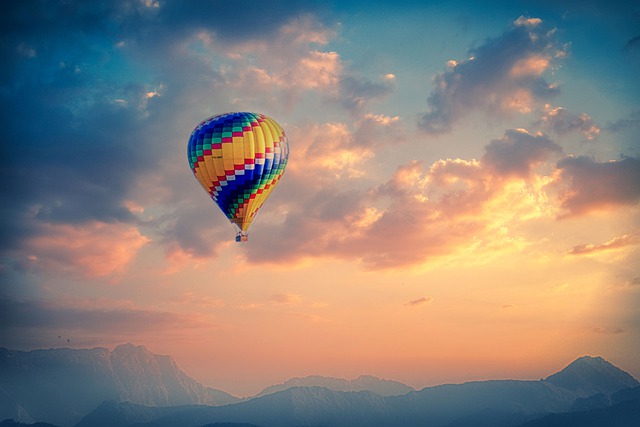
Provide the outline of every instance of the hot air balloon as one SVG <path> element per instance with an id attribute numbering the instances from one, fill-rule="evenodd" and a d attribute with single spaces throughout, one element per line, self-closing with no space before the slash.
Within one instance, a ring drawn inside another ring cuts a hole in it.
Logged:
<path id="1" fill-rule="evenodd" d="M 258 211 L 279 181 L 283 174 L 288 160 L 289 150 L 288 140 L 282 127 L 267 115 L 245 112 L 234 112 L 213 116 L 200 123 L 192 132 L 187 147 L 187 154 L 190 167 L 197 180 L 235 227 L 237 242 L 247 241 L 249 228 Z"/>

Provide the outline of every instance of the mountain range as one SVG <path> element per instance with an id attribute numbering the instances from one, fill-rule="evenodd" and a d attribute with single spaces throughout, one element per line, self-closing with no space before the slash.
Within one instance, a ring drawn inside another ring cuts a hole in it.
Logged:
<path id="1" fill-rule="evenodd" d="M 630 375 L 600 357 L 581 357 L 560 371 L 542 380 L 494 380 L 442 385 L 418 390 L 397 382 L 366 376 L 351 380 L 314 376 L 293 379 L 267 388 L 252 398 L 240 399 L 222 391 L 204 387 L 181 371 L 170 357 L 153 354 L 144 347 L 125 344 L 110 351 L 101 347 L 88 350 L 59 349 L 39 350 L 24 352 L 0 348 L 0 421 L 0 427 L 24 425 L 19 423 L 45 422 L 64 427 L 171 427 L 232 427 L 295 427 L 302 426 L 347 427 L 437 426 L 446 427 L 511 427 L 590 426 L 593 420 L 607 420 L 607 426 L 640 425 L 640 383 Z"/>
<path id="2" fill-rule="evenodd" d="M 65 426 L 73 425 L 89 412 L 106 400 L 125 401 L 153 407 L 183 405 L 187 404 L 224 405 L 241 400 L 222 391 L 203 386 L 180 370 L 170 356 L 153 354 L 146 347 L 126 344 L 116 347 L 112 352 L 105 348 L 81 349 L 59 348 L 24 352 L 0 348 L 0 420 L 8 418 L 26 422 L 43 421 Z"/>
<path id="3" fill-rule="evenodd" d="M 382 396 L 403 395 L 415 390 L 413 388 L 401 383 L 394 381 L 381 379 L 368 375 L 363 375 L 353 380 L 349 380 L 341 378 L 318 376 L 309 376 L 301 378 L 293 378 L 281 384 L 270 386 L 258 393 L 255 397 L 260 397 L 265 395 L 287 390 L 293 387 L 323 387 L 335 391 L 353 392 L 360 391 L 370 391 Z"/>

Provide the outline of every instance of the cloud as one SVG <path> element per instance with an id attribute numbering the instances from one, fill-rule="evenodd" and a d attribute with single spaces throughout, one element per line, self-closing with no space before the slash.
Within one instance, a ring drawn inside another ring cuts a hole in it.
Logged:
<path id="1" fill-rule="evenodd" d="M 324 50 L 326 46 L 335 35 L 335 31 L 310 15 L 302 15 L 284 23 L 272 37 L 262 39 L 258 38 L 230 46 L 225 46 L 215 41 L 215 33 L 198 34 L 197 38 L 205 40 L 207 55 L 226 53 L 225 65 L 220 68 L 220 74 L 228 86 L 242 92 L 254 102 L 258 94 L 271 98 L 271 109 L 275 105 L 287 111 L 291 110 L 300 97 L 309 92 L 314 92 L 329 101 L 334 102 L 358 117 L 372 101 L 385 99 L 395 88 L 395 75 L 388 73 L 374 81 L 351 69 L 344 63 L 337 52 Z"/>
<path id="2" fill-rule="evenodd" d="M 3 326 L 0 338 L 4 345 L 19 347 L 29 347 L 33 348 L 60 345 L 56 336 L 63 334 L 65 338 L 70 337 L 72 342 L 94 342 L 106 339 L 111 342 L 126 341 L 133 339 L 143 333 L 165 334 L 192 328 L 199 328 L 207 326 L 207 322 L 195 315 L 187 315 L 169 312 L 142 309 L 126 304 L 120 304 L 116 301 L 86 301 L 82 300 L 68 301 L 27 300 L 21 301 L 0 297 L 0 319 Z"/>
<path id="3" fill-rule="evenodd" d="M 353 133 L 353 143 L 358 146 L 376 148 L 381 147 L 385 147 L 406 142 L 408 137 L 405 127 L 399 116 L 389 116 L 382 114 L 365 113 L 357 123 L 357 127 Z"/>
<path id="4" fill-rule="evenodd" d="M 632 157 L 627 157 L 617 161 L 598 162 L 588 157 L 580 156 L 578 157 L 567 157 L 558 162 L 559 175 L 558 182 L 562 189 L 560 196 L 561 207 L 567 210 L 565 217 L 582 215 L 594 211 L 620 206 L 636 205 L 640 200 L 640 159 Z"/>
<path id="5" fill-rule="evenodd" d="M 425 304 L 433 302 L 433 297 L 422 297 L 408 302 L 404 305 L 412 306 L 416 306 Z"/>
<path id="6" fill-rule="evenodd" d="M 473 245 L 483 245 L 486 250 L 499 250 L 502 223 L 513 223 L 544 215 L 546 211 L 540 204 L 546 200 L 542 182 L 534 176 L 534 169 L 552 154 L 560 151 L 559 147 L 543 135 L 533 135 L 523 130 L 507 130 L 504 137 L 487 145 L 487 154 L 480 161 L 459 159 L 438 160 L 429 166 L 419 161 L 412 161 L 398 167 L 386 182 L 373 186 L 363 179 L 362 186 L 348 185 L 341 176 L 328 174 L 326 169 L 312 165 L 306 169 L 301 162 L 283 184 L 283 193 L 273 202 L 281 206 L 270 205 L 273 215 L 263 227 L 252 237 L 246 253 L 248 260 L 255 263 L 290 264 L 314 257 L 333 257 L 360 261 L 369 269 L 399 268 L 418 264 L 440 257 L 450 255 Z M 331 147 L 331 138 L 319 140 Z"/>
<path id="7" fill-rule="evenodd" d="M 625 51 L 630 52 L 639 52 L 640 50 L 640 36 L 636 36 L 630 39 L 629 39 L 625 46 Z"/>
<path id="8" fill-rule="evenodd" d="M 482 159 L 483 163 L 490 168 L 498 175 L 504 177 L 517 177 L 525 179 L 531 175 L 533 168 L 546 161 L 551 154 L 563 152 L 561 147 L 544 135 L 540 133 L 534 135 L 523 129 L 511 129 L 506 131 L 504 135 L 501 139 L 495 140 L 485 147 L 485 153 Z"/>
<path id="9" fill-rule="evenodd" d="M 371 101 L 382 99 L 391 94 L 394 89 L 395 83 L 395 77 L 391 74 L 387 74 L 378 82 L 374 82 L 358 75 L 346 75 L 341 78 L 340 83 L 340 97 L 342 101 L 342 105 L 348 110 L 353 111 L 361 110 L 365 106 Z"/>
<path id="10" fill-rule="evenodd" d="M 27 258 L 24 262 L 28 267 L 33 267 L 49 273 L 76 275 L 87 277 L 102 277 L 116 275 L 122 273 L 131 262 L 142 247 L 150 242 L 149 238 L 143 235 L 134 227 L 119 223 L 113 224 L 94 222 L 80 226 L 74 226 L 62 224 L 43 224 L 38 235 L 33 236 L 25 241 L 24 248 Z"/>
<path id="11" fill-rule="evenodd" d="M 307 1 L 277 0 L 261 5 L 256 5 L 252 0 L 219 0 L 214 2 L 199 0 L 187 4 L 178 0 L 161 1 L 157 19 L 165 26 L 168 33 L 193 32 L 203 29 L 211 30 L 225 43 L 237 43 L 249 40 L 269 39 L 274 37 L 281 26 L 287 23 L 293 18 L 322 10 L 321 2 Z"/>
<path id="12" fill-rule="evenodd" d="M 566 109 L 561 107 L 552 107 L 549 103 L 544 107 L 544 113 L 538 123 L 544 128 L 552 131 L 559 135 L 563 135 L 572 132 L 579 132 L 586 138 L 591 140 L 597 137 L 600 133 L 600 129 L 587 114 L 583 113 L 579 115 L 570 112 Z"/>
<path id="13" fill-rule="evenodd" d="M 40 2 L 32 5 L 18 4 L 6 8 L 3 14 L 5 32 L 0 44 L 1 62 L 8 64 L 1 76 L 3 88 L 11 88 L 0 93 L 0 114 L 9 118 L 0 130 L 2 153 L 0 157 L 0 189 L 3 195 L 3 220 L 0 233 L 4 242 L 3 250 L 14 250 L 20 247 L 24 238 L 33 238 L 45 226 L 45 233 L 52 230 L 54 224 L 91 227 L 97 223 L 138 223 L 137 214 L 126 207 L 132 183 L 153 170 L 163 152 L 162 141 L 153 137 L 157 123 L 148 114 L 163 96 L 160 85 L 153 84 L 147 78 L 135 79 L 132 73 L 119 70 L 125 63 L 121 52 L 113 50 L 111 25 L 119 22 L 128 2 L 108 2 L 98 7 L 50 2 Z"/>
<path id="14" fill-rule="evenodd" d="M 608 327 L 596 326 L 592 328 L 591 327 L 591 331 L 598 334 L 608 334 L 606 335 L 615 334 L 620 334 L 628 332 L 623 328 L 617 327 Z"/>
<path id="15" fill-rule="evenodd" d="M 203 258 L 207 258 L 216 255 L 228 236 L 235 233 L 233 227 L 229 224 L 217 205 L 208 198 L 202 189 L 198 194 L 194 194 L 194 200 L 198 200 L 197 203 L 181 206 L 174 212 L 159 220 L 161 229 L 161 234 L 165 244 L 167 244 L 170 257 Z M 195 179 L 192 184 L 196 185 Z"/>
<path id="16" fill-rule="evenodd" d="M 469 59 L 461 61 L 449 61 L 447 69 L 434 77 L 434 88 L 428 98 L 429 109 L 421 118 L 419 124 L 422 129 L 430 133 L 441 133 L 449 131 L 454 123 L 465 115 L 476 109 L 499 115 L 531 112 L 535 106 L 558 93 L 558 88 L 553 84 L 547 83 L 542 75 L 558 61 L 567 55 L 566 47 L 558 44 L 554 31 L 547 29 L 540 19 L 519 17 L 508 30 L 499 37 L 487 40 L 484 44 L 470 51 Z"/>
<path id="17" fill-rule="evenodd" d="M 367 160 L 373 158 L 375 148 L 407 140 L 400 117 L 371 113 L 365 108 L 393 92 L 396 78 L 390 73 L 371 80 L 346 66 L 338 53 L 325 48 L 336 35 L 333 26 L 322 21 L 324 6 L 319 2 L 270 1 L 268 21 L 261 8 L 248 1 L 198 2 L 197 7 L 177 1 L 149 2 L 122 0 L 86 8 L 75 4 L 39 3 L 32 8 L 19 4 L 9 6 L 2 18 L 6 35 L 0 42 L 0 56 L 6 66 L 0 71 L 2 86 L 12 89 L 0 92 L 0 112 L 11 119 L 1 130 L 0 177 L 3 253 L 11 258 L 28 259 L 42 269 L 94 277 L 120 274 L 147 238 L 164 245 L 168 263 L 165 274 L 218 255 L 233 232 L 185 169 L 184 151 L 175 147 L 204 116 L 222 111 L 250 108 L 276 116 L 278 112 L 289 111 L 308 93 L 351 113 L 349 122 L 311 123 L 298 127 L 288 126 L 296 143 L 287 175 L 294 194 L 304 193 L 317 208 L 317 225 L 345 216 L 353 217 L 358 206 L 350 202 L 354 191 L 333 191 L 337 181 L 365 178 Z M 297 231 L 313 235 L 313 224 L 301 216 Z M 58 250 L 66 239 L 79 242 L 78 249 Z M 267 203 L 279 204 L 277 190 Z M 100 242 L 89 250 L 90 235 Z M 99 267 L 96 254 L 100 253 L 107 255 Z M 125 233 L 135 229 L 139 235 Z"/>
<path id="18" fill-rule="evenodd" d="M 613 132 L 619 132 L 631 128 L 640 126 L 640 110 L 636 110 L 629 114 L 626 118 L 620 119 L 614 122 L 607 125 L 606 130 Z"/>
<path id="19" fill-rule="evenodd" d="M 148 2 L 116 1 L 88 7 L 74 3 L 43 2 L 30 6 L 20 3 L 5 8 L 2 18 L 3 32 L 0 49 L 2 88 L 0 99 L 2 117 L 11 117 L 1 129 L 2 151 L 0 158 L 0 209 L 3 219 L 0 230 L 4 254 L 23 259 L 36 249 L 39 265 L 59 269 L 67 261 L 67 269 L 90 274 L 115 274 L 120 267 L 99 271 L 76 263 L 79 255 L 63 251 L 56 256 L 65 262 L 49 262 L 64 235 L 97 233 L 106 242 L 105 229 L 145 228 L 155 241 L 166 245 L 173 266 L 190 259 L 214 256 L 226 238 L 222 220 L 208 227 L 217 210 L 197 188 L 185 167 L 184 150 L 176 150 L 176 142 L 187 140 L 189 130 L 211 110 L 213 98 L 218 109 L 231 109 L 234 99 L 241 103 L 253 96 L 263 101 L 250 103 L 274 110 L 282 103 L 270 102 L 289 87 L 293 96 L 308 89 L 331 94 L 344 76 L 339 54 L 317 50 L 328 42 L 333 32 L 312 16 L 319 6 L 311 2 L 274 1 L 269 4 L 269 20 L 264 20 L 264 11 L 247 1 L 198 2 L 198 7 L 178 1 Z M 275 84 L 265 89 L 262 77 Z M 242 20 L 232 19 L 242 9 Z M 123 238 L 113 236 L 117 247 Z M 99 233 L 96 224 L 103 224 Z"/>
<path id="20" fill-rule="evenodd" d="M 640 234 L 633 233 L 631 234 L 627 234 L 617 237 L 598 245 L 590 244 L 584 244 L 575 246 L 569 254 L 578 255 L 582 255 L 600 252 L 603 251 L 620 248 L 632 245 L 636 245 L 640 244 Z"/>
<path id="21" fill-rule="evenodd" d="M 343 77 L 344 68 L 339 53 L 319 50 L 334 36 L 334 30 L 326 27 L 309 15 L 294 18 L 282 25 L 272 37 L 249 40 L 240 45 L 226 46 L 214 42 L 208 43 L 206 51 L 208 55 L 226 53 L 225 65 L 219 69 L 225 83 L 238 91 L 254 98 L 259 94 L 263 96 L 273 96 L 273 102 L 289 110 L 304 91 L 317 91 L 329 98 L 338 97 L 340 81 Z"/>
<path id="22" fill-rule="evenodd" d="M 288 293 L 289 294 L 275 294 L 271 296 L 271 301 L 281 304 L 294 305 L 301 304 L 303 300 L 300 295 Z"/>
<path id="23" fill-rule="evenodd" d="M 347 124 L 340 122 L 334 123 L 310 124 L 298 129 L 292 129 L 291 139 L 296 141 L 295 150 L 291 150 L 290 159 L 287 169 L 287 174 L 296 175 L 302 175 L 317 180 L 317 184 L 331 182 L 338 179 L 358 177 L 364 175 L 364 161 L 373 157 L 372 147 L 365 144 L 357 144 Z"/>

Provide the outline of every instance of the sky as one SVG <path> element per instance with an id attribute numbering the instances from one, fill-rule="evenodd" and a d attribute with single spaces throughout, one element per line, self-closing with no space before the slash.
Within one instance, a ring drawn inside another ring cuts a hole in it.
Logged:
<path id="1" fill-rule="evenodd" d="M 499 378 L 536 379 L 550 375 L 582 355 L 601 356 L 640 379 L 640 7 L 637 2 L 587 0 L 517 1 L 203 1 L 148 0 L 80 1 L 30 0 L 5 4 L 0 19 L 0 149 L 0 346 L 14 349 L 114 347 L 127 341 L 173 357 L 180 368 L 203 384 L 245 397 L 295 376 L 322 375 L 352 379 L 364 374 L 400 381 L 419 389 L 430 385 Z M 187 162 L 186 145 L 192 130 L 206 117 L 232 110 L 268 114 L 284 128 L 291 148 L 286 172 L 249 230 L 249 242 L 235 243 L 233 227 L 196 181 Z"/>

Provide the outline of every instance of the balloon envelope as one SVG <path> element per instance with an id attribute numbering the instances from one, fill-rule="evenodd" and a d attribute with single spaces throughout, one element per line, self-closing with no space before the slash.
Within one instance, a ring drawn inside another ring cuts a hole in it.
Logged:
<path id="1" fill-rule="evenodd" d="M 289 150 L 288 140 L 282 127 L 267 115 L 245 112 L 235 112 L 213 116 L 203 121 L 192 131 L 187 148 L 187 154 L 190 167 L 199 182 L 228 218 L 236 227 L 237 232 L 236 241 L 247 241 L 247 231 L 258 211 L 281 178 L 288 160 Z"/>

